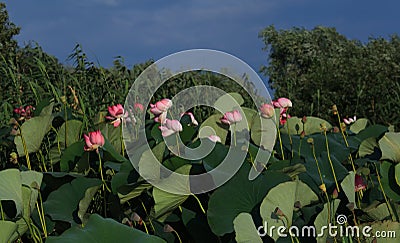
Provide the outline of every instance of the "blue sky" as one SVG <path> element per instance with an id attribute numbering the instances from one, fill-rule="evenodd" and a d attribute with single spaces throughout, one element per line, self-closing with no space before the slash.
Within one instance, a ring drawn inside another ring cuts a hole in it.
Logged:
<path id="1" fill-rule="evenodd" d="M 98 62 L 103 66 L 110 66 L 115 56 L 123 56 L 128 66 L 151 59 L 155 60 L 178 51 L 195 48 L 209 48 L 227 52 L 240 58 L 256 70 L 267 63 L 267 53 L 261 50 L 264 45 L 257 35 L 263 28 L 273 24 L 278 29 L 287 29 L 295 26 L 310 29 L 318 25 L 333 27 L 340 33 L 351 39 L 358 39 L 365 42 L 370 37 L 387 37 L 391 34 L 400 34 L 400 1 L 396 0 L 286 0 L 196 0 L 192 1 L 176 0 L 172 1 L 162 0 L 44 0 L 37 1 L 27 0 L 10 0 L 6 2 L 11 21 L 22 28 L 20 35 L 16 38 L 21 45 L 31 40 L 36 41 L 47 52 L 57 57 L 61 62 L 65 62 L 75 45 L 79 43 L 92 61 Z"/>

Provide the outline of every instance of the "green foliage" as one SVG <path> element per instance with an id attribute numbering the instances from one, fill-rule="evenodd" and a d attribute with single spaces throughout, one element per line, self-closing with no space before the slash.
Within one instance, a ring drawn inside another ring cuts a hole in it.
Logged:
<path id="1" fill-rule="evenodd" d="M 356 40 L 350 40 L 340 34 L 333 28 L 318 26 L 311 30 L 296 27 L 286 30 L 276 30 L 273 26 L 269 26 L 260 32 L 260 36 L 265 44 L 264 50 L 268 51 L 269 59 L 268 65 L 264 66 L 261 71 L 268 76 L 271 87 L 275 92 L 275 97 L 289 97 L 294 104 L 293 114 L 301 117 L 305 115 L 317 116 L 329 120 L 329 111 L 335 103 L 343 116 L 351 116 L 368 117 L 372 122 L 388 125 L 392 124 L 399 128 L 400 120 L 395 111 L 400 109 L 400 86 L 399 82 L 400 72 L 400 39 L 396 34 L 387 39 L 381 38 L 372 38 L 364 44 Z"/>
<path id="2" fill-rule="evenodd" d="M 99 67 L 89 60 L 80 45 L 76 46 L 69 58 L 72 66 L 61 65 L 55 58 L 43 52 L 37 44 L 13 49 L 11 37 L 17 33 L 17 28 L 9 22 L 4 6 L 0 4 L 1 41 L 9 42 L 8 53 L 0 62 L 1 90 L 0 123 L 0 242 L 19 241 L 23 242 L 120 241 L 132 240 L 140 242 L 272 242 L 308 242 L 315 239 L 271 235 L 259 236 L 257 230 L 267 222 L 271 226 L 305 226 L 315 225 L 317 229 L 335 222 L 336 215 L 343 214 L 348 218 L 347 224 L 369 224 L 376 230 L 399 230 L 400 194 L 399 134 L 389 130 L 387 126 L 373 123 L 397 124 L 398 95 L 397 71 L 399 38 L 395 36 L 389 41 L 382 39 L 372 39 L 366 45 L 345 39 L 333 29 L 318 27 L 311 31 L 296 28 L 288 31 L 277 31 L 271 26 L 261 33 L 270 52 L 270 66 L 264 69 L 277 95 L 290 97 L 295 105 L 289 111 L 297 116 L 309 115 L 305 121 L 294 116 L 279 126 L 279 116 L 269 119 L 261 118 L 245 89 L 222 75 L 201 71 L 195 71 L 174 76 L 158 89 L 151 102 L 172 97 L 186 87 L 198 85 L 212 85 L 232 94 L 247 121 L 235 124 L 234 128 L 220 122 L 222 114 L 208 107 L 194 107 L 192 111 L 199 122 L 198 126 L 188 126 L 188 117 L 182 117 L 183 132 L 178 133 L 183 144 L 180 151 L 186 155 L 201 144 L 212 149 L 204 157 L 193 160 L 180 157 L 168 149 L 159 129 L 159 125 L 147 116 L 144 126 L 148 143 L 129 148 L 130 156 L 128 160 L 121 129 L 106 122 L 104 118 L 108 106 L 123 102 L 133 82 L 152 61 L 136 65 L 129 69 L 121 57 L 116 58 L 112 68 Z M 197 195 L 192 194 L 193 185 L 189 176 L 177 183 L 173 175 L 160 170 L 161 164 L 174 172 L 186 175 L 195 175 L 211 171 L 227 158 L 228 152 L 232 152 L 231 159 L 241 152 L 245 155 L 240 168 L 225 184 L 211 191 Z M 367 116 L 348 126 L 341 126 L 327 114 L 333 102 L 337 104 L 342 115 Z M 94 151 L 85 151 L 82 134 L 99 129 L 104 136 L 104 144 Z M 186 195 L 178 195 L 163 191 L 149 183 L 163 180 L 178 188 L 185 188 Z M 31 104 L 36 107 L 32 118 L 22 118 L 13 113 L 14 108 Z M 223 96 L 215 102 L 223 109 L 231 109 L 230 96 Z M 222 141 L 215 143 L 207 139 L 211 132 L 200 129 L 210 126 Z M 355 242 L 357 237 L 348 236 L 332 241 Z M 235 131 L 250 134 L 236 141 Z M 325 236 L 317 238 L 317 242 L 327 242 Z M 194 97 L 182 97 L 182 102 L 189 101 Z M 258 156 L 259 151 L 265 152 L 268 157 Z M 255 171 L 261 173 L 255 178 L 250 178 Z M 242 145 L 249 142 L 248 149 Z M 366 85 L 377 85 L 372 89 Z"/>

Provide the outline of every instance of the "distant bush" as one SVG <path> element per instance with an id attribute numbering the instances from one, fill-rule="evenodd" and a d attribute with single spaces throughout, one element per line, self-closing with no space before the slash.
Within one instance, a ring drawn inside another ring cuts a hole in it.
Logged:
<path id="1" fill-rule="evenodd" d="M 400 117 L 398 113 L 400 106 L 400 38 L 395 34 L 388 39 L 380 38 L 370 38 L 368 42 L 364 44 L 356 40 L 350 40 L 337 32 L 334 28 L 316 27 L 311 30 L 296 27 L 286 30 L 276 30 L 272 25 L 259 32 L 261 37 L 265 44 L 264 50 L 268 51 L 269 63 L 262 68 L 262 72 L 269 77 L 269 82 L 277 97 L 287 96 L 296 104 L 291 112 L 299 116 L 306 115 L 313 115 L 329 119 L 329 111 L 334 103 L 344 116 L 352 116 L 367 117 L 374 123 L 400 126 Z"/>

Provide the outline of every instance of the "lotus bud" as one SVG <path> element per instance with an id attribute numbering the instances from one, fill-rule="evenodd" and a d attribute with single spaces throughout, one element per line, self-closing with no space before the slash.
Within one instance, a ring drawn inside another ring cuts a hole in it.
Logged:
<path id="1" fill-rule="evenodd" d="M 324 183 L 320 185 L 319 187 L 325 194 L 326 192 L 326 185 Z"/>

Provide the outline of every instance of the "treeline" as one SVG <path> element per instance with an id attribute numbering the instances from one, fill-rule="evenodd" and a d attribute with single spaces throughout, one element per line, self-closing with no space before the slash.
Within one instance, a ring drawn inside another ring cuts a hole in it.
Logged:
<path id="1" fill-rule="evenodd" d="M 326 119 L 330 118 L 330 109 L 335 103 L 343 116 L 350 116 L 367 117 L 371 122 L 389 125 L 395 125 L 398 129 L 400 125 L 400 37 L 392 34 L 389 39 L 381 38 L 370 38 L 366 44 L 356 40 L 351 40 L 340 34 L 333 28 L 319 27 L 309 30 L 302 28 L 293 28 L 286 30 L 278 30 L 273 26 L 269 26 L 259 33 L 265 44 L 265 49 L 268 53 L 268 64 L 263 67 L 262 72 L 269 77 L 269 84 L 275 91 L 275 96 L 282 96 L 289 97 L 294 103 L 292 113 L 299 116 L 308 115 L 318 116 Z"/>

